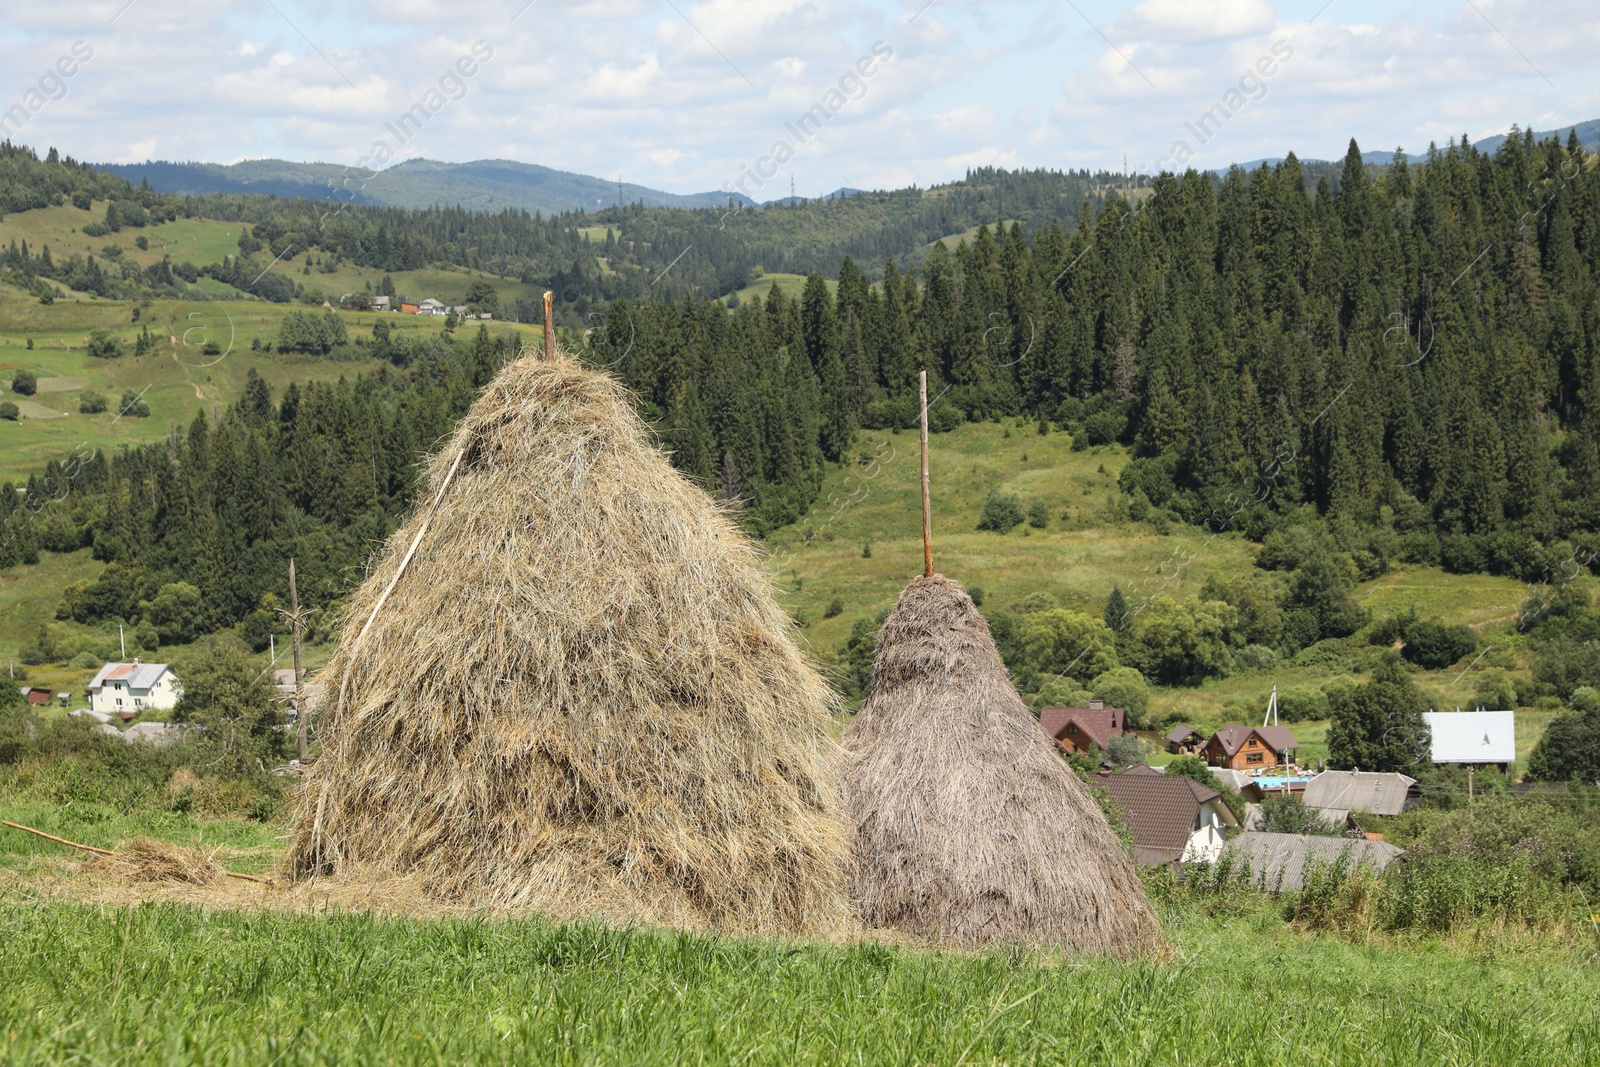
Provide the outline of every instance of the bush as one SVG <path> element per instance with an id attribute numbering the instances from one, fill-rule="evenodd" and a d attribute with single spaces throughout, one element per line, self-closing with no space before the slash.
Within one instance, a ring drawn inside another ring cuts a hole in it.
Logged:
<path id="1" fill-rule="evenodd" d="M 1294 796 L 1269 796 L 1261 803 L 1262 821 L 1258 829 L 1264 832 L 1319 836 L 1340 836 L 1344 830 L 1343 824 L 1336 825 L 1325 820 L 1319 811 L 1306 805 L 1301 798 Z"/>
<path id="2" fill-rule="evenodd" d="M 109 406 L 107 398 L 102 394 L 92 390 L 84 390 L 79 396 L 79 413 L 84 414 L 97 414 L 106 412 Z"/>
<path id="3" fill-rule="evenodd" d="M 83 670 L 96 669 L 103 663 L 100 657 L 89 651 L 82 651 L 73 656 L 68 665 L 75 669 Z"/>
<path id="4" fill-rule="evenodd" d="M 977 527 L 978 529 L 1003 533 L 1007 532 L 1024 522 L 1024 514 L 1020 499 L 1016 494 L 1001 493 L 997 490 L 991 490 L 986 497 Z"/>
<path id="5" fill-rule="evenodd" d="M 1233 662 L 1235 670 L 1267 670 L 1276 666 L 1279 661 L 1278 655 L 1273 649 L 1260 645 L 1251 644 L 1233 653 Z"/>
<path id="6" fill-rule="evenodd" d="M 844 604 L 842 599 L 836 597 L 831 600 L 826 607 L 823 613 L 824 619 L 831 619 L 836 617 L 841 614 L 844 609 Z"/>
<path id="7" fill-rule="evenodd" d="M 119 402 L 118 409 L 118 414 L 136 418 L 149 417 L 150 413 L 148 402 L 143 399 L 142 395 L 131 390 L 125 390 Z"/>
<path id="8" fill-rule="evenodd" d="M 1036 499 L 1030 503 L 1027 513 L 1027 520 L 1031 528 L 1040 529 L 1048 528 L 1050 517 L 1050 509 L 1044 501 Z"/>
<path id="9" fill-rule="evenodd" d="M 1108 742 L 1105 751 L 1105 756 L 1115 769 L 1122 769 L 1145 761 L 1148 757 L 1149 746 L 1135 734 L 1125 734 L 1111 738 Z"/>
<path id="10" fill-rule="evenodd" d="M 20 395 L 29 396 L 35 395 L 37 386 L 36 377 L 30 370 L 20 369 L 14 372 L 12 382 L 12 391 Z"/>
<path id="11" fill-rule="evenodd" d="M 1557 716 L 1548 726 L 1529 757 L 1527 775 L 1530 779 L 1542 781 L 1579 781 L 1592 784 L 1600 782 L 1600 710 L 1587 710 L 1571 714 Z"/>
<path id="12" fill-rule="evenodd" d="M 4 401 L 0 403 L 0 420 L 13 421 L 18 421 L 20 417 L 20 411 L 18 407 L 15 403 L 8 401 Z"/>
<path id="13" fill-rule="evenodd" d="M 1474 705 L 1488 709 L 1508 709 L 1517 706 L 1517 693 L 1513 681 L 1502 668 L 1489 668 L 1479 673 L 1476 679 L 1472 698 Z"/>
<path id="14" fill-rule="evenodd" d="M 1439 670 L 1457 662 L 1477 649 L 1477 637 L 1470 627 L 1463 624 L 1446 624 L 1431 620 L 1422 620 L 1407 626 L 1403 635 L 1405 643 L 1401 653 L 1408 661 L 1428 670 Z"/>
<path id="15" fill-rule="evenodd" d="M 118 358 L 124 354 L 124 349 L 121 339 L 109 329 L 99 328 L 91 332 L 88 344 L 88 352 L 92 357 L 106 359 Z"/>

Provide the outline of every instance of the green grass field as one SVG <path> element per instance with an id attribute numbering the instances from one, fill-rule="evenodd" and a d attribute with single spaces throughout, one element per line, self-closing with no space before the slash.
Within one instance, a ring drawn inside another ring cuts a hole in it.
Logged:
<path id="1" fill-rule="evenodd" d="M 1440 948 L 1406 951 L 1300 936 L 1267 909 L 1234 920 L 1167 914 L 1176 957 L 1169 962 L 1058 961 L 1022 953 L 946 954 L 868 944 L 843 945 L 732 939 L 521 920 L 379 918 L 370 915 L 217 912 L 167 903 L 130 907 L 66 903 L 12 888 L 0 891 L 0 1056 L 14 1066 L 69 1062 L 246 1064 L 387 1063 L 1146 1064 L 1593 1064 L 1600 1055 L 1593 954 L 1566 949 L 1463 957 Z"/>
<path id="2" fill-rule="evenodd" d="M 757 298 L 765 299 L 775 284 L 786 297 L 798 299 L 803 293 L 808 276 L 792 273 L 771 272 L 763 274 L 754 282 L 736 291 L 741 305 Z M 837 293 L 837 282 L 829 279 L 827 283 L 830 294 Z"/>
<path id="3" fill-rule="evenodd" d="M 0 480 L 24 479 L 51 458 L 63 459 L 81 445 L 104 449 L 163 439 L 173 425 L 186 426 L 198 412 L 234 402 L 252 368 L 278 392 L 291 381 L 333 380 L 376 368 L 374 362 L 341 362 L 300 355 L 254 351 L 251 343 L 275 341 L 285 315 L 306 307 L 251 301 L 184 302 L 157 301 L 134 322 L 132 302 L 62 300 L 47 306 L 30 297 L 0 292 L 0 390 L 22 410 L 18 422 L 0 422 Z M 441 318 L 341 311 L 352 339 L 369 335 L 379 320 L 398 331 L 437 333 L 444 327 Z M 110 329 L 123 339 L 128 354 L 113 360 L 96 359 L 87 353 L 89 332 L 98 328 Z M 106 394 L 112 409 L 101 415 L 78 414 L 78 396 L 87 387 Z M 119 417 L 118 402 L 125 389 L 140 393 L 152 412 L 148 418 Z M 32 397 L 17 396 L 8 390 L 13 372 L 23 367 L 36 373 L 39 393 Z M 137 358 L 132 355 L 134 340 L 145 325 L 157 339 L 157 350 Z M 541 326 L 490 322 L 496 336 L 509 332 L 536 338 Z M 214 340 L 224 351 L 206 356 L 203 347 Z M 477 324 L 459 326 L 457 336 L 470 336 Z"/>

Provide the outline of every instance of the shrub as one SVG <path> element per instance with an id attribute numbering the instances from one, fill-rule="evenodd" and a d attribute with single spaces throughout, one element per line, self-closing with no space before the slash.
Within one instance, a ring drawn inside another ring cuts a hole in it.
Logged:
<path id="1" fill-rule="evenodd" d="M 1517 695 L 1514 683 L 1504 670 L 1499 668 L 1489 668 L 1479 673 L 1476 679 L 1472 698 L 1474 705 L 1489 709 L 1507 709 L 1517 706 Z"/>
<path id="2" fill-rule="evenodd" d="M 1120 769 L 1145 761 L 1148 756 L 1149 746 L 1135 734 L 1124 734 L 1112 738 L 1107 743 L 1105 755 L 1114 768 Z"/>
<path id="3" fill-rule="evenodd" d="M 12 382 L 12 391 L 20 395 L 29 396 L 35 395 L 37 387 L 36 378 L 33 372 L 25 369 L 20 369 L 14 372 Z"/>
<path id="4" fill-rule="evenodd" d="M 1588 783 L 1600 783 L 1600 710 L 1586 710 L 1580 712 L 1558 716 L 1552 720 L 1529 757 L 1527 775 L 1530 779 L 1544 781 L 1580 781 Z"/>
<path id="5" fill-rule="evenodd" d="M 1407 626 L 1403 635 L 1405 643 L 1401 653 L 1407 660 L 1427 670 L 1438 670 L 1449 666 L 1477 649 L 1477 636 L 1471 628 L 1463 624 L 1446 624 L 1431 620 L 1422 620 Z"/>
<path id="6" fill-rule="evenodd" d="M 1010 531 L 1024 521 L 1024 514 L 1020 499 L 1016 494 L 1003 493 L 998 490 L 991 490 L 986 497 L 977 527 L 978 529 L 1003 533 Z"/>
<path id="7" fill-rule="evenodd" d="M 1042 529 L 1048 528 L 1050 517 L 1050 509 L 1044 501 L 1036 499 L 1030 503 L 1027 513 L 1027 520 L 1031 528 Z"/>
<path id="8" fill-rule="evenodd" d="M 1258 829 L 1265 832 L 1320 836 L 1340 836 L 1344 830 L 1344 825 L 1335 825 L 1325 820 L 1319 811 L 1306 805 L 1301 798 L 1294 796 L 1269 796 L 1261 803 L 1262 821 Z"/>
<path id="9" fill-rule="evenodd" d="M 844 609 L 844 604 L 842 599 L 836 597 L 829 602 L 824 611 L 823 616 L 826 619 L 831 619 L 836 617 L 841 614 Z"/>
<path id="10" fill-rule="evenodd" d="M 106 412 L 109 406 L 107 399 L 104 395 L 93 390 L 84 390 L 79 396 L 79 413 L 84 414 L 97 414 Z"/>
<path id="11" fill-rule="evenodd" d="M 118 409 L 118 414 L 136 418 L 149 417 L 150 413 L 148 402 L 143 399 L 142 395 L 131 390 L 125 390 L 119 402 Z"/>
<path id="12" fill-rule="evenodd" d="M 8 401 L 4 401 L 0 403 L 0 420 L 13 421 L 18 421 L 20 417 L 20 411 L 18 407 L 15 403 Z"/>
<path id="13" fill-rule="evenodd" d="M 109 329 L 99 328 L 92 331 L 88 343 L 88 353 L 95 358 L 109 359 L 118 358 L 124 354 L 124 348 L 121 339 Z"/>

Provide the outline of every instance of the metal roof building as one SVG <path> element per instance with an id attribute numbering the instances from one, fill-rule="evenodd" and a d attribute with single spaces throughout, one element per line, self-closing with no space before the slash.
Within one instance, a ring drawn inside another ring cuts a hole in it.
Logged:
<path id="1" fill-rule="evenodd" d="M 1353 771 L 1325 771 L 1313 778 L 1306 786 L 1302 799 L 1309 806 L 1324 809 L 1380 815 L 1398 815 L 1421 797 L 1416 780 L 1403 774 Z"/>

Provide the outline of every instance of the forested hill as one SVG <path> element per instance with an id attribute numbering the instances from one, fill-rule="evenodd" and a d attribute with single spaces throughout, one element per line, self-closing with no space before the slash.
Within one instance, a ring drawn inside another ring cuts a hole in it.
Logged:
<path id="1" fill-rule="evenodd" d="M 158 192 L 185 195 L 212 193 L 257 194 L 412 208 L 454 206 L 483 211 L 499 211 L 507 208 L 556 214 L 618 203 L 640 203 L 648 207 L 724 208 L 729 195 L 717 192 L 678 195 L 628 182 L 619 189 L 618 182 L 511 160 L 478 160 L 459 164 L 420 159 L 407 160 L 376 172 L 341 165 L 265 159 L 230 164 L 153 162 L 97 165 L 134 183 L 146 182 Z"/>
<path id="2" fill-rule="evenodd" d="M 732 312 L 712 298 L 613 302 L 589 354 L 627 380 L 684 470 L 719 495 L 739 500 L 757 532 L 802 516 L 814 501 L 826 463 L 850 462 L 858 428 L 914 424 L 916 372 L 930 371 L 935 429 L 1012 413 L 1068 429 L 1077 443 L 1124 443 L 1134 455 L 1120 476 L 1132 505 L 1172 519 L 1258 538 L 1307 523 L 1335 542 L 1350 573 L 1320 575 L 1337 586 L 1407 559 L 1544 581 L 1597 558 L 1600 467 L 1600 169 L 1580 145 L 1513 139 L 1492 157 L 1455 147 L 1372 178 L 1353 143 L 1336 193 L 1325 179 L 1310 193 L 1294 160 L 1246 174 L 1161 176 L 1137 204 L 1115 197 L 1072 232 L 1051 221 L 1030 240 L 1021 223 L 978 232 L 952 254 L 936 243 L 919 270 L 888 268 L 878 286 L 842 259 L 835 295 L 819 273 L 796 301 L 775 291 Z M 399 347 L 377 333 L 351 341 L 399 368 L 391 374 L 275 399 L 257 387 L 214 426 L 201 419 L 184 436 L 98 465 L 47 525 L 15 514 L 10 553 L 87 544 L 118 566 L 64 609 L 87 620 L 130 614 L 183 576 L 210 575 L 204 598 L 215 624 L 230 624 L 263 609 L 260 589 L 296 544 L 320 543 L 348 569 L 409 503 L 412 464 L 492 373 L 506 349 L 490 336 Z M 1360 619 L 1339 607 L 1306 637 L 1347 633 Z M 23 498 L 48 497 L 53 472 Z"/>

